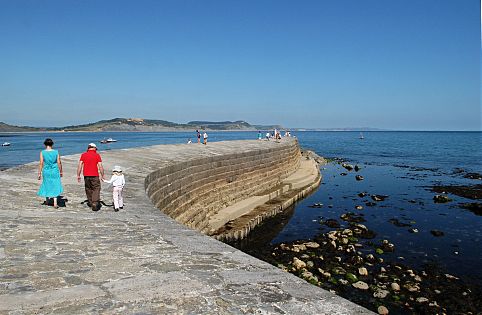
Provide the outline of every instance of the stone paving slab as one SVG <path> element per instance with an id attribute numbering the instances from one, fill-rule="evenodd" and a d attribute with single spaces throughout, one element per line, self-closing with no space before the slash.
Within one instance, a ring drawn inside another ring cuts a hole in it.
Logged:
<path id="1" fill-rule="evenodd" d="M 98 213 L 81 204 L 85 199 L 83 184 L 77 184 L 75 172 L 79 155 L 62 156 L 64 168 L 63 187 L 67 205 L 58 209 L 41 205 L 42 199 L 36 196 L 40 183 L 36 178 L 37 163 L 31 163 L 0 172 L 0 314 L 83 314 L 87 313 L 118 314 L 318 314 L 369 314 L 367 310 L 229 246 L 179 224 L 153 207 L 144 190 L 144 180 L 147 175 L 160 167 L 197 158 L 282 146 L 287 142 L 261 141 L 232 141 L 211 143 L 206 146 L 197 144 L 166 145 L 101 152 L 106 170 L 120 164 L 125 170 L 127 184 L 125 190 L 126 207 L 116 214 L 112 208 L 103 207 Z M 110 191 L 105 184 L 102 191 L 102 197 L 106 203 L 111 203 Z"/>

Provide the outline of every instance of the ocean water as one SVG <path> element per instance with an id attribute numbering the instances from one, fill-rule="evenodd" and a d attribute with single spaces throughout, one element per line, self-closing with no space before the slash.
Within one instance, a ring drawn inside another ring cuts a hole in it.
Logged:
<path id="1" fill-rule="evenodd" d="M 459 207 L 460 203 L 475 202 L 469 199 L 449 194 L 453 201 L 445 204 L 434 204 L 431 187 L 438 185 L 478 185 L 482 181 L 462 177 L 469 172 L 482 173 L 482 132 L 364 132 L 364 139 L 359 139 L 359 132 L 294 132 L 303 148 L 310 149 L 327 158 L 341 158 L 350 163 L 361 166 L 360 172 L 348 172 L 337 163 L 330 163 L 322 168 L 323 181 L 319 188 L 309 196 L 295 204 L 276 229 L 276 233 L 268 235 L 263 226 L 252 235 L 264 235 L 263 244 L 276 244 L 289 241 L 310 239 L 318 233 L 328 231 L 327 227 L 320 224 L 320 220 L 335 219 L 343 225 L 340 215 L 347 212 L 362 214 L 365 220 L 364 224 L 378 234 L 374 242 L 387 238 L 396 245 L 395 253 L 387 253 L 387 259 L 402 259 L 409 265 L 420 266 L 427 263 L 436 264 L 450 273 L 470 280 L 482 285 L 482 274 L 479 269 L 482 264 L 482 216 Z M 64 155 L 83 152 L 89 142 L 96 142 L 102 150 L 162 144 L 186 143 L 189 138 L 195 143 L 196 139 L 195 132 L 133 133 L 129 132 L 101 133 L 34 133 L 0 134 L 0 142 L 10 141 L 12 146 L 0 148 L 0 169 L 38 160 L 39 151 L 43 149 L 43 140 L 47 137 L 53 138 L 56 148 Z M 256 139 L 257 132 L 209 132 L 209 141 L 245 139 Z M 389 195 L 387 199 L 372 207 L 366 206 L 370 194 Z M 264 246 L 253 236 L 246 241 L 243 246 Z M 100 139 L 113 137 L 119 142 L 103 145 L 99 144 Z M 438 238 L 431 234 L 432 229 L 441 231 L 445 234 Z M 391 223 L 395 219 L 410 226 L 399 227 Z M 323 203 L 323 208 L 309 208 L 313 203 Z M 362 199 L 356 195 L 360 192 L 367 192 L 368 196 Z M 355 181 L 356 174 L 364 176 L 364 181 Z M 363 205 L 363 211 L 355 210 L 355 205 Z M 409 233 L 410 228 L 416 228 L 419 233 Z"/>

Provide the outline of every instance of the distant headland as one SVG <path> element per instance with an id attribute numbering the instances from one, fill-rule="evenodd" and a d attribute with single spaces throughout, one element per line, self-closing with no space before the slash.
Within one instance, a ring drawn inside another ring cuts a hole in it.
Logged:
<path id="1" fill-rule="evenodd" d="M 87 124 L 63 126 L 64 127 L 41 127 L 15 126 L 0 122 L 0 132 L 27 132 L 50 131 L 64 131 L 68 132 L 85 131 L 89 132 L 116 131 L 136 131 L 147 132 L 170 131 L 189 131 L 198 129 L 203 130 L 255 130 L 284 129 L 279 125 L 252 125 L 244 121 L 222 121 L 218 122 L 204 121 L 192 121 L 185 124 L 178 123 L 162 120 L 154 120 L 139 118 L 115 118 L 108 120 L 103 120 L 96 122 Z"/>

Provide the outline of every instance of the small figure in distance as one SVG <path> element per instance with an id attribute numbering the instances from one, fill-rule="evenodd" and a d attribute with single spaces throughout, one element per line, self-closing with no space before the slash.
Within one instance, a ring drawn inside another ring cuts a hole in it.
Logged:
<path id="1" fill-rule="evenodd" d="M 61 182 L 61 178 L 63 175 L 61 160 L 58 151 L 53 149 L 54 143 L 52 139 L 48 138 L 44 141 L 45 149 L 40 152 L 40 158 L 38 174 L 38 180 L 42 179 L 42 183 L 38 192 L 37 195 L 46 198 L 46 203 L 48 206 L 49 198 L 53 198 L 53 204 L 54 208 L 58 209 L 58 196 L 64 191 Z"/>
<path id="2" fill-rule="evenodd" d="M 98 211 L 100 207 L 99 203 L 100 201 L 100 194 L 101 186 L 99 177 L 99 173 L 102 179 L 105 179 L 101 156 L 96 152 L 97 148 L 94 143 L 90 143 L 86 152 L 83 153 L 80 158 L 77 170 L 77 179 L 80 184 L 81 180 L 80 174 L 83 170 L 85 190 L 88 201 L 88 206 L 92 208 L 93 211 Z"/>
<path id="3" fill-rule="evenodd" d="M 201 136 L 201 132 L 200 134 L 199 130 L 196 130 L 197 136 L 197 140 L 200 145 Z"/>
<path id="4" fill-rule="evenodd" d="M 125 185 L 125 179 L 120 166 L 116 166 L 112 169 L 113 174 L 110 180 L 101 179 L 103 180 L 103 182 L 111 184 L 113 188 L 113 195 L 114 211 L 118 213 L 119 209 L 123 209 L 123 189 Z"/>
<path id="5" fill-rule="evenodd" d="M 270 141 L 269 140 L 271 135 L 270 136 L 270 132 L 267 132 L 266 135 L 266 140 Z"/>
<path id="6" fill-rule="evenodd" d="M 189 138 L 187 142 L 187 144 L 191 144 L 192 142 L 190 138 Z"/>
<path id="7" fill-rule="evenodd" d="M 204 131 L 203 137 L 204 143 L 203 141 L 204 145 L 207 145 L 208 134 L 205 132 Z"/>
<path id="8" fill-rule="evenodd" d="M 258 131 L 258 135 L 256 136 L 258 136 L 258 140 L 262 140 L 262 135 L 261 131 Z"/>

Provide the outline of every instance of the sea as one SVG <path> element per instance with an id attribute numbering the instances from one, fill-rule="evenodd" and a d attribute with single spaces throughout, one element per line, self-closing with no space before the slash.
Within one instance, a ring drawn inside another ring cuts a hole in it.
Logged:
<path id="1" fill-rule="evenodd" d="M 482 286 L 482 215 L 460 207 L 464 203 L 481 202 L 448 193 L 452 201 L 445 203 L 435 203 L 433 198 L 437 193 L 431 190 L 435 186 L 448 186 L 453 185 L 474 186 L 482 184 L 482 180 L 467 178 L 468 173 L 482 173 L 482 132 L 387 132 L 383 131 L 363 132 L 363 140 L 359 132 L 301 131 L 291 133 L 297 137 L 302 148 L 311 150 L 328 159 L 329 163 L 321 167 L 322 182 L 318 189 L 304 199 L 297 202 L 269 234 L 266 226 L 261 226 L 239 247 L 248 249 L 298 240 L 309 240 L 321 232 L 326 232 L 326 226 L 320 223 L 330 219 L 337 219 L 343 227 L 342 213 L 352 212 L 363 215 L 365 225 L 377 233 L 375 241 L 386 239 L 395 244 L 395 252 L 386 254 L 386 259 L 403 260 L 408 266 L 420 267 L 425 264 L 432 264 L 454 275 Z M 12 146 L 0 148 L 0 170 L 37 160 L 45 138 L 51 137 L 62 156 L 83 152 L 89 142 L 96 142 L 101 150 L 107 150 L 163 144 L 187 143 L 189 139 L 196 143 L 196 132 L 76 132 L 57 133 L 0 133 L 0 142 L 10 142 Z M 209 132 L 209 141 L 257 139 L 257 131 Z M 373 206 L 366 206 L 370 195 L 386 195 L 386 199 Z M 341 166 L 341 161 L 359 166 L 359 172 L 348 171 Z M 107 144 L 98 144 L 103 138 L 114 138 L 118 142 Z M 367 192 L 367 197 L 361 198 L 357 195 L 361 192 Z M 359 181 L 354 178 L 360 174 L 364 179 Z M 364 210 L 355 210 L 359 204 Z M 312 207 L 315 203 L 320 207 Z"/>

